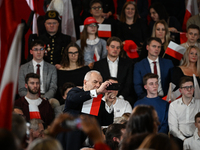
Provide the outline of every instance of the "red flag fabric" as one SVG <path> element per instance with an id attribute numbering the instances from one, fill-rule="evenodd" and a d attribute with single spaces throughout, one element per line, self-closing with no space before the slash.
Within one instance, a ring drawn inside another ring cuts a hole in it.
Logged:
<path id="1" fill-rule="evenodd" d="M 185 54 L 186 48 L 183 47 L 171 41 L 170 42 L 165 52 L 167 54 L 179 60 L 181 60 L 181 57 L 182 59 L 184 52 Z"/>
<path id="2" fill-rule="evenodd" d="M 188 42 L 187 41 L 186 32 L 180 32 L 180 44 Z"/>
<path id="3" fill-rule="evenodd" d="M 186 31 L 186 27 L 187 21 L 191 16 L 196 15 L 198 14 L 198 10 L 197 1 L 195 0 L 188 0 L 186 8 L 186 10 L 183 23 L 182 26 L 183 31 Z"/>
<path id="4" fill-rule="evenodd" d="M 13 102 L 17 85 L 18 72 L 20 63 L 21 49 L 21 41 L 23 30 L 23 26 L 21 23 L 18 27 L 14 37 L 13 40 L 11 38 L 12 43 L 6 63 L 3 74 L 1 82 L 0 91 L 0 113 L 1 119 L 0 124 L 0 128 L 5 128 L 10 130 L 11 128 L 11 122 L 12 112 Z M 1 37 L 0 41 L 2 39 Z"/>

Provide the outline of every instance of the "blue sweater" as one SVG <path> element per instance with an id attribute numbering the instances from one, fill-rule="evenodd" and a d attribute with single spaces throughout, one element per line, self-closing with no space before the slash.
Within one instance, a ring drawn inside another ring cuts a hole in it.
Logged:
<path id="1" fill-rule="evenodd" d="M 150 98 L 144 97 L 143 99 L 136 101 L 136 104 L 135 102 L 134 107 L 138 105 L 150 105 L 154 107 L 157 112 L 159 118 L 160 124 L 158 128 L 158 132 L 160 133 L 164 133 L 168 134 L 169 129 L 168 126 L 168 115 L 169 103 L 163 100 L 159 97 L 154 98 Z"/>

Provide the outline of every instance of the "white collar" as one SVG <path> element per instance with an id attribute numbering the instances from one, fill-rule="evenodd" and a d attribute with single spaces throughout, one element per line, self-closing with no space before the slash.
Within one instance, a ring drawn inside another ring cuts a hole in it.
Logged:
<path id="1" fill-rule="evenodd" d="M 33 66 L 37 66 L 35 65 L 40 64 L 40 66 L 43 66 L 44 62 L 44 60 L 43 60 L 39 63 L 37 63 L 33 58 L 32 60 Z"/>
<path id="2" fill-rule="evenodd" d="M 150 64 L 154 62 L 160 63 L 159 62 L 158 56 L 156 60 L 151 60 L 151 59 L 147 57 L 148 60 Z"/>
<path id="3" fill-rule="evenodd" d="M 109 62 L 113 62 L 114 63 L 119 61 L 119 56 L 114 62 L 112 61 L 107 57 L 107 61 Z"/>
<path id="4" fill-rule="evenodd" d="M 93 40 L 87 39 L 86 42 L 88 45 L 94 45 L 98 43 L 100 39 L 97 37 Z"/>

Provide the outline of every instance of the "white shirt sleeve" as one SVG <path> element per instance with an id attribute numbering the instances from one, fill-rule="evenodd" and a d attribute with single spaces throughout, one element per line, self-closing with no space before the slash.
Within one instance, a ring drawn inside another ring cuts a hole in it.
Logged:
<path id="1" fill-rule="evenodd" d="M 189 139 L 185 139 L 187 140 L 184 140 L 183 147 L 184 150 L 191 150 L 189 142 Z"/>
<path id="2" fill-rule="evenodd" d="M 94 90 L 90 90 L 90 95 L 92 98 L 97 97 L 97 93 L 95 88 Z"/>
<path id="3" fill-rule="evenodd" d="M 178 125 L 179 127 L 178 117 L 175 110 L 177 108 L 173 108 L 175 107 L 171 104 L 170 104 L 168 116 L 169 129 L 171 134 L 176 137 L 181 138 L 179 139 L 184 140 L 185 138 L 181 132 L 180 131 Z"/>

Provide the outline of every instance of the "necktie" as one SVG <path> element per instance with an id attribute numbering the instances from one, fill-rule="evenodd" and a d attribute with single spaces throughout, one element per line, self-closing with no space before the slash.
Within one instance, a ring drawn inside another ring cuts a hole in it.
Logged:
<path id="1" fill-rule="evenodd" d="M 37 73 L 40 77 L 40 64 L 35 65 L 37 66 L 37 68 L 36 75 Z M 39 87 L 39 91 L 38 94 L 40 98 L 40 89 Z"/>
<path id="2" fill-rule="evenodd" d="M 152 62 L 154 63 L 154 74 L 158 75 L 157 74 L 157 67 L 156 62 Z"/>

